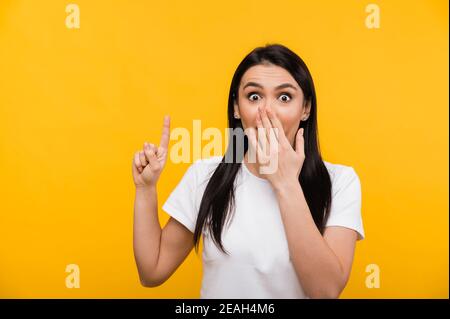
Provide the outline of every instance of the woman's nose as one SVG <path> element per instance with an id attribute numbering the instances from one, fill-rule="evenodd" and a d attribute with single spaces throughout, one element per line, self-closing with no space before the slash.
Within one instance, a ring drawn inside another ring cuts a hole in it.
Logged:
<path id="1" fill-rule="evenodd" d="M 273 103 L 267 102 L 266 102 L 264 106 L 266 110 L 270 110 L 273 114 L 278 115 L 277 110 L 277 109 L 274 105 Z"/>
<path id="2" fill-rule="evenodd" d="M 263 105 L 266 109 L 268 108 L 272 108 L 270 109 L 274 110 L 272 109 L 273 101 L 269 99 L 265 99 Z"/>

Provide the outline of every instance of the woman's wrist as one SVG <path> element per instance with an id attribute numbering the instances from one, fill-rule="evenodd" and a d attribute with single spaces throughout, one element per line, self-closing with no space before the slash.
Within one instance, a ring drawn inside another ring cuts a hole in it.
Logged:
<path id="1" fill-rule="evenodd" d="M 284 194 L 288 194 L 292 192 L 297 188 L 300 187 L 299 181 L 297 180 L 291 179 L 293 180 L 287 180 L 272 186 L 276 194 L 279 195 Z"/>
<path id="2" fill-rule="evenodd" d="M 155 183 L 154 185 L 136 185 L 135 190 L 136 188 L 136 193 L 150 193 L 157 190 L 156 189 L 157 187 Z"/>

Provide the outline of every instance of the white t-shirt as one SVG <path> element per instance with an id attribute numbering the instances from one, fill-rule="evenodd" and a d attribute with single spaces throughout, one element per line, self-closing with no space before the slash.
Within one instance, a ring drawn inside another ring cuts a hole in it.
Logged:
<path id="1" fill-rule="evenodd" d="M 203 274 L 200 298 L 271 298 L 307 298 L 296 275 L 288 250 L 288 244 L 276 197 L 270 182 L 251 173 L 243 162 L 236 177 L 235 204 L 236 209 L 229 225 L 225 223 L 222 235 L 222 243 L 230 255 L 225 254 L 217 248 L 207 232 L 203 231 L 203 247 L 202 258 Z M 162 207 L 164 211 L 184 225 L 189 231 L 194 232 L 198 212 L 203 194 L 210 177 L 221 160 L 223 156 L 214 156 L 206 159 L 200 159 L 191 164 L 178 185 L 174 189 Z M 329 217 L 326 226 L 343 226 L 357 231 L 359 240 L 365 238 L 361 214 L 361 191 L 359 178 L 352 167 L 324 162 L 329 172 L 332 183 L 332 203 Z"/>

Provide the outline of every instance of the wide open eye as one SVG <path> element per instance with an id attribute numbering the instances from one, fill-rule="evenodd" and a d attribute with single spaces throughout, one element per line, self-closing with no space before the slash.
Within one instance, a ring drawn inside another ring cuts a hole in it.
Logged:
<path id="1" fill-rule="evenodd" d="M 259 94 L 255 93 L 249 93 L 247 96 L 250 101 L 256 101 L 260 99 L 260 98 Z"/>
<path id="2" fill-rule="evenodd" d="M 283 102 L 288 102 L 292 99 L 291 98 L 290 94 L 286 93 L 284 93 L 280 95 L 279 99 Z"/>

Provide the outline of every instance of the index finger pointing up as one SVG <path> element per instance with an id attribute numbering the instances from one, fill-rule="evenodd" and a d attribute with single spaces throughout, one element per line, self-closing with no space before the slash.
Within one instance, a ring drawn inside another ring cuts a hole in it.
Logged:
<path id="1" fill-rule="evenodd" d="M 167 115 L 165 116 L 164 117 L 164 121 L 161 139 L 160 142 L 160 146 L 167 149 L 168 147 L 170 135 L 170 117 L 171 116 Z"/>

